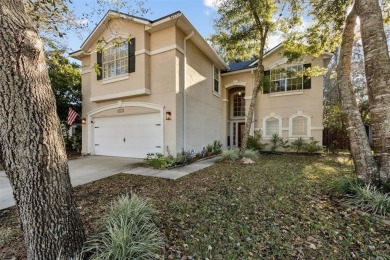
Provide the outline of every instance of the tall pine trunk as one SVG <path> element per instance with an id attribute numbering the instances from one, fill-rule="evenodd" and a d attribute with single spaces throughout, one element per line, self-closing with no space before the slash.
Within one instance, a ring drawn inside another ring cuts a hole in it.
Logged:
<path id="1" fill-rule="evenodd" d="M 363 180 L 367 183 L 378 181 L 377 170 L 377 166 L 374 158 L 371 153 L 371 149 L 368 140 L 364 125 L 358 108 L 351 80 L 351 66 L 352 52 L 354 40 L 354 32 L 356 24 L 356 13 L 354 8 L 347 17 L 342 39 L 339 62 L 337 70 L 337 83 L 342 107 L 346 115 L 347 132 L 350 140 L 351 152 L 358 178 Z"/>
<path id="2" fill-rule="evenodd" d="M 55 100 L 52 92 L 41 41 L 30 19 L 24 9 L 23 0 L 6 0 L 1 2 L 0 11 L 0 104 L 0 130 L 1 162 L 11 183 L 23 233 L 28 259 L 56 259 L 60 251 L 63 256 L 68 257 L 79 251 L 85 239 L 84 231 L 72 191 L 65 149 L 57 114 Z"/>
<path id="3" fill-rule="evenodd" d="M 361 25 L 360 24 L 363 45 L 365 66 L 365 70 L 370 108 L 371 121 L 373 140 L 373 148 L 379 168 L 381 182 L 389 181 L 390 177 L 390 61 L 386 37 L 384 30 L 382 12 L 377 0 L 356 0 L 355 4 L 357 9 L 357 13 L 360 19 Z"/>

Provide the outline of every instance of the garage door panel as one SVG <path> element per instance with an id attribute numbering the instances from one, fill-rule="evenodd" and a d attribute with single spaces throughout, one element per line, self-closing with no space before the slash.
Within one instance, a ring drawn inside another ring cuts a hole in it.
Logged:
<path id="1" fill-rule="evenodd" d="M 96 155 L 120 156 L 142 158 L 146 157 L 146 153 L 151 153 L 162 152 L 162 134 L 161 117 L 159 113 L 147 114 L 127 116 L 103 118 L 96 118 L 94 131 L 95 151 Z"/>

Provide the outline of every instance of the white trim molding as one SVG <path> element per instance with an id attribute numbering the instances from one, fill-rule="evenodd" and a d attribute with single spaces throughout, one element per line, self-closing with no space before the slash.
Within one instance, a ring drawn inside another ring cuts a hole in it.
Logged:
<path id="1" fill-rule="evenodd" d="M 229 89 L 235 87 L 245 87 L 247 86 L 247 82 L 242 82 L 237 80 L 233 80 L 233 81 L 224 85 L 225 89 Z"/>
<path id="2" fill-rule="evenodd" d="M 91 73 L 92 69 L 87 67 L 86 67 L 82 68 L 80 75 L 81 74 L 82 75 L 86 74 Z"/>
<path id="3" fill-rule="evenodd" d="M 88 144 L 88 153 L 93 154 L 94 154 L 94 151 L 92 151 L 92 144 L 94 139 L 93 132 L 93 119 L 96 114 L 112 109 L 127 107 L 140 107 L 147 108 L 155 110 L 160 113 L 161 121 L 161 131 L 160 135 L 162 142 L 162 150 L 165 146 L 164 133 L 164 108 L 166 108 L 162 105 L 145 102 L 124 102 L 121 100 L 116 102 L 109 105 L 103 106 L 99 108 L 95 109 L 91 111 L 87 114 Z"/>
<path id="4" fill-rule="evenodd" d="M 270 93 L 270 97 L 288 96 L 291 95 L 301 95 L 305 92 L 302 90 L 295 90 L 293 91 L 288 91 L 280 92 L 276 92 Z"/>
<path id="5" fill-rule="evenodd" d="M 296 113 L 292 114 L 289 118 L 289 133 L 288 137 L 291 138 L 300 138 L 298 137 L 306 138 L 310 138 L 311 136 L 311 131 L 312 129 L 311 124 L 311 120 L 312 116 L 303 112 L 304 111 L 297 111 Z M 297 117 L 303 117 L 307 119 L 307 135 L 292 135 L 293 119 Z"/>
<path id="6" fill-rule="evenodd" d="M 173 44 L 175 45 L 172 45 L 162 48 L 154 50 L 149 52 L 150 57 L 151 56 L 162 53 L 173 50 L 177 50 L 183 54 L 184 54 L 184 50 L 179 46 L 177 44 Z"/>
<path id="7" fill-rule="evenodd" d="M 278 134 L 281 138 L 282 136 L 282 123 L 283 117 L 280 116 L 275 113 L 270 113 L 270 114 L 264 117 L 262 122 L 263 124 L 262 130 L 263 138 L 266 140 L 268 140 L 272 138 L 272 135 L 266 135 L 266 121 L 271 118 L 274 118 L 278 120 L 279 124 L 278 130 Z"/>
<path id="8" fill-rule="evenodd" d="M 109 100 L 121 98 L 136 96 L 143 95 L 148 95 L 151 93 L 150 89 L 146 88 L 142 88 L 140 89 L 139 89 L 112 94 L 105 95 L 92 97 L 90 99 L 91 102 L 95 102 L 100 101 Z"/>
<path id="9" fill-rule="evenodd" d="M 103 79 L 101 84 L 103 85 L 108 84 L 115 82 L 129 79 L 129 77 L 130 73 L 126 73 L 126 74 L 114 77 Z"/>

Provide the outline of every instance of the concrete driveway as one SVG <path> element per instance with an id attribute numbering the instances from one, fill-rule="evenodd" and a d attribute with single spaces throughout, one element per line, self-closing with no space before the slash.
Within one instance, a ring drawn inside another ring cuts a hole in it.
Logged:
<path id="1" fill-rule="evenodd" d="M 69 166 L 70 174 L 72 185 L 76 186 L 91 182 L 122 172 L 128 171 L 131 169 L 138 167 L 143 163 L 142 159 L 102 156 L 88 156 L 77 159 L 69 160 Z M 13 198 L 12 189 L 4 171 L 0 171 L 0 209 L 8 208 L 14 205 L 15 203 Z"/>

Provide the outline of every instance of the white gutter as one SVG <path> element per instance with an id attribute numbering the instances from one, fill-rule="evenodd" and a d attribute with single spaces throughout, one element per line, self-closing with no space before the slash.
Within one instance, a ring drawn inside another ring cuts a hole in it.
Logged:
<path id="1" fill-rule="evenodd" d="M 187 68 L 187 40 L 188 40 L 194 35 L 194 31 L 192 31 L 189 35 L 184 38 L 184 75 L 183 82 L 184 80 L 183 87 L 184 87 L 183 94 L 183 148 L 185 152 L 186 148 L 187 136 L 186 138 L 187 133 L 186 129 L 187 123 L 187 116 L 186 118 L 187 111 L 187 107 L 186 88 Z"/>

